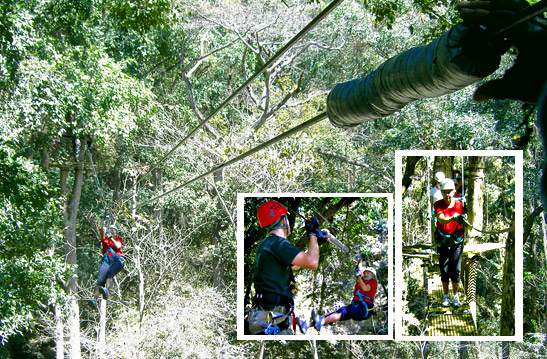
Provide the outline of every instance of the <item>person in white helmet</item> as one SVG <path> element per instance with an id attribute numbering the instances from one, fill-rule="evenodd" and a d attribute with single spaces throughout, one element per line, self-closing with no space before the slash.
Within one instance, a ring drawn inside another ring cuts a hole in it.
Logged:
<path id="1" fill-rule="evenodd" d="M 357 282 L 354 288 L 352 302 L 350 305 L 342 307 L 335 311 L 323 317 L 316 314 L 314 309 L 311 315 L 312 320 L 310 324 L 319 331 L 323 326 L 340 321 L 352 319 L 358 321 L 367 319 L 372 315 L 374 307 L 374 297 L 377 289 L 376 272 L 374 268 L 370 267 L 364 267 L 361 260 L 356 269 L 356 274 Z M 307 325 L 301 325 L 301 327 L 307 327 Z"/>
<path id="2" fill-rule="evenodd" d="M 118 228 L 114 225 L 109 225 L 109 230 L 106 234 L 101 224 L 100 233 L 103 257 L 99 271 L 97 283 L 94 290 L 94 299 L 90 299 L 90 304 L 97 309 L 97 300 L 100 294 L 104 299 L 107 300 L 109 296 L 109 289 L 111 285 L 113 277 L 124 268 L 124 255 L 122 250 L 123 240 L 118 234 Z"/>
<path id="3" fill-rule="evenodd" d="M 452 179 L 447 178 L 441 182 L 441 191 L 443 195 L 443 201 L 437 201 L 434 205 L 434 210 L 437 221 L 435 236 L 435 241 L 437 246 L 437 250 L 440 256 L 439 261 L 443 291 L 442 306 L 446 307 L 450 306 L 449 287 L 449 282 L 452 281 L 453 306 L 457 308 L 461 306 L 458 295 L 458 291 L 460 278 L 461 258 L 463 253 L 465 231 L 464 226 L 466 219 L 465 210 L 462 203 L 454 198 L 455 190 L 455 185 Z"/>
<path id="4" fill-rule="evenodd" d="M 443 171 L 439 171 L 435 173 L 434 177 L 434 181 L 435 185 L 431 188 L 430 193 L 430 197 L 431 205 L 434 205 L 435 202 L 443 199 L 442 192 L 441 194 L 440 186 L 441 182 L 445 179 L 445 175 Z"/>

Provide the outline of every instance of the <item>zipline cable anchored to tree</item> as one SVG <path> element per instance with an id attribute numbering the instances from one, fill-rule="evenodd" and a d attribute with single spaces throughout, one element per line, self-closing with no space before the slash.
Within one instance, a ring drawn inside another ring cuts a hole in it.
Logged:
<path id="1" fill-rule="evenodd" d="M 327 117 L 326 111 L 309 120 L 265 142 L 242 154 L 217 166 L 206 172 L 193 178 L 182 184 L 149 200 L 135 207 L 135 210 L 139 209 L 150 203 L 154 202 L 196 181 L 224 168 L 268 147 L 321 121 Z"/>
<path id="2" fill-rule="evenodd" d="M 270 67 L 293 46 L 296 42 L 300 40 L 312 29 L 340 4 L 344 0 L 334 0 L 319 14 L 286 44 L 278 51 L 256 72 L 244 83 L 237 89 L 222 103 L 197 126 L 193 129 L 176 145 L 164 156 L 151 167 L 143 177 L 145 177 L 160 164 L 173 154 L 180 146 L 217 114 L 238 95 L 252 82 L 265 71 Z"/>

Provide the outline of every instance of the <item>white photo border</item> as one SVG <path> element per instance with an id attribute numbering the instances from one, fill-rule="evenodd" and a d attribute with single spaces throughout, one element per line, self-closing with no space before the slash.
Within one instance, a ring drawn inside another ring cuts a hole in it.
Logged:
<path id="1" fill-rule="evenodd" d="M 395 155 L 395 238 L 402 238 L 402 170 L 402 158 L 409 156 L 460 156 L 470 157 L 474 156 L 501 157 L 515 157 L 515 336 L 437 336 L 433 337 L 425 336 L 403 336 L 402 303 L 402 290 L 403 286 L 401 272 L 402 274 L 402 243 L 399 239 L 395 244 L 395 268 L 394 273 L 399 280 L 395 281 L 395 325 L 395 341 L 402 341 L 492 341 L 523 341 L 523 335 L 523 217 L 523 152 L 519 150 L 396 150 Z"/>
<path id="2" fill-rule="evenodd" d="M 237 316 L 236 323 L 238 340 L 337 340 L 393 340 L 393 285 L 393 249 L 393 194 L 389 193 L 237 193 L 237 232 L 236 234 L 237 244 Z M 334 335 L 324 334 L 314 335 L 309 332 L 304 335 L 244 335 L 244 328 L 244 229 L 244 199 L 247 197 L 353 197 L 364 197 L 388 198 L 388 218 L 387 222 L 388 232 L 388 287 L 388 333 L 385 335 Z"/>

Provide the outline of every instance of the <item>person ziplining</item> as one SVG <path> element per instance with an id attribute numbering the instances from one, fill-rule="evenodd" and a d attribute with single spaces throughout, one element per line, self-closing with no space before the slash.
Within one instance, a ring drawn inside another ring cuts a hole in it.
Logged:
<path id="1" fill-rule="evenodd" d="M 376 272 L 374 268 L 370 267 L 364 267 L 361 259 L 356 268 L 356 277 L 357 281 L 353 291 L 353 298 L 350 305 L 341 307 L 335 311 L 330 313 L 323 317 L 319 316 L 313 308 L 311 314 L 311 320 L 309 324 L 300 318 L 300 328 L 304 334 L 312 326 L 319 332 L 323 326 L 340 321 L 346 321 L 352 319 L 356 321 L 361 321 L 370 318 L 374 310 L 374 299 L 377 289 Z"/>
<path id="2" fill-rule="evenodd" d="M 118 233 L 118 228 L 114 225 L 109 225 L 109 229 L 106 234 L 102 223 L 100 229 L 100 238 L 102 246 L 102 253 L 103 255 L 96 285 L 94 289 L 94 298 L 90 300 L 90 304 L 95 308 L 97 308 L 97 300 L 101 294 L 104 300 L 108 300 L 109 296 L 109 292 L 114 276 L 120 272 L 124 267 L 124 255 L 122 250 L 123 240 Z"/>

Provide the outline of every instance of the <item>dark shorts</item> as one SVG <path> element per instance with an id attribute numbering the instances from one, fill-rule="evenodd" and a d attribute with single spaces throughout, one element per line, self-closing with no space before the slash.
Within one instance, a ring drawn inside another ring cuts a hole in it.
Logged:
<path id="1" fill-rule="evenodd" d="M 364 320 L 370 317 L 373 311 L 372 308 L 374 307 L 373 304 L 366 302 L 357 302 L 353 301 L 351 305 L 339 308 L 335 313 L 339 313 L 342 314 L 341 321 L 352 319 L 357 321 Z"/>
<path id="2" fill-rule="evenodd" d="M 449 247 L 445 246 L 439 246 L 437 250 L 440 256 L 439 261 L 440 270 L 441 274 L 441 282 L 448 282 L 450 281 L 455 282 L 459 282 L 460 280 L 461 260 L 464 246 L 462 242 L 461 244 L 453 245 Z"/>
<path id="3" fill-rule="evenodd" d="M 104 260 L 101 265 L 98 276 L 97 285 L 104 286 L 106 282 L 106 280 L 112 278 L 123 269 L 124 265 L 120 260 L 112 260 L 110 264 Z"/>

